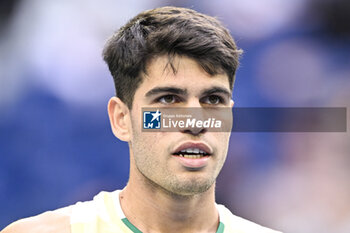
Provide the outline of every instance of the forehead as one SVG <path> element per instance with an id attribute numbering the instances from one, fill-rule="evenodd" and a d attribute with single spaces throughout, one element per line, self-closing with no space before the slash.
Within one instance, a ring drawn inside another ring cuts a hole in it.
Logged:
<path id="1" fill-rule="evenodd" d="M 168 56 L 160 56 L 151 60 L 148 65 L 146 74 L 143 75 L 143 81 L 139 88 L 151 88 L 162 85 L 162 86 L 171 85 L 191 87 L 192 90 L 202 87 L 202 86 L 206 88 L 211 85 L 220 86 L 224 87 L 230 90 L 228 76 L 224 73 L 215 75 L 211 75 L 206 72 L 195 60 L 187 57 L 181 56 L 175 56 L 170 65 Z"/>

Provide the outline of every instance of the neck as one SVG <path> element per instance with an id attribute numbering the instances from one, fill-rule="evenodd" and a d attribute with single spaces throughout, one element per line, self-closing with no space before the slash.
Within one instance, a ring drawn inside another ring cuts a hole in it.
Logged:
<path id="1" fill-rule="evenodd" d="M 136 175 L 137 171 L 130 170 L 130 176 L 129 183 L 121 193 L 120 198 L 121 207 L 125 215 L 130 222 L 144 233 L 155 232 L 216 232 L 219 222 L 219 216 L 215 204 L 215 184 L 205 192 L 199 194 L 184 196 L 171 193 L 154 184 L 150 184 L 150 181 L 141 174 Z"/>

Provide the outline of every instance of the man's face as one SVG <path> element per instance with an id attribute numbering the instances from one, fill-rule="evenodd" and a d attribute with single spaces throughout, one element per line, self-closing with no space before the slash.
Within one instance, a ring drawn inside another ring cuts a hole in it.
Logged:
<path id="1" fill-rule="evenodd" d="M 182 195 L 192 195 L 206 191 L 213 185 L 223 165 L 226 158 L 230 133 L 226 132 L 213 132 L 193 130 L 180 130 L 176 132 L 142 132 L 142 108 L 147 107 L 155 108 L 170 107 L 191 107 L 200 108 L 212 106 L 223 107 L 232 107 L 231 95 L 228 78 L 226 74 L 211 76 L 204 71 L 194 60 L 184 57 L 176 57 L 174 64 L 178 70 L 175 75 L 170 68 L 165 69 L 167 62 L 167 57 L 160 57 L 153 60 L 148 67 L 147 74 L 143 77 L 143 81 L 136 91 L 131 112 L 132 133 L 130 143 L 132 166 L 136 166 L 135 171 L 140 172 L 146 179 L 172 193 Z M 190 154 L 191 149 L 202 150 L 196 157 L 174 154 L 180 150 L 185 151 L 181 154 Z M 200 155 L 203 151 L 209 154 L 205 156 Z"/>

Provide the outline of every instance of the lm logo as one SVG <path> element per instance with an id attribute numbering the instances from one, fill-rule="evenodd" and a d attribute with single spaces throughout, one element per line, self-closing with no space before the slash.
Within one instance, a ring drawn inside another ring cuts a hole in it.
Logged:
<path id="1" fill-rule="evenodd" d="M 143 114 L 143 128 L 146 129 L 160 129 L 161 125 L 161 111 L 160 113 L 158 109 L 155 113 L 155 111 L 144 111 Z"/>

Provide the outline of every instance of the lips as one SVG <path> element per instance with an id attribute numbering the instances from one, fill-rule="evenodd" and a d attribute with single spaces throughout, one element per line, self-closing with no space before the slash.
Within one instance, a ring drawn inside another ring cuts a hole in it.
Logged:
<path id="1" fill-rule="evenodd" d="M 212 151 L 211 146 L 210 148 L 207 144 L 200 142 L 186 142 L 177 147 L 172 154 L 175 159 L 184 167 L 189 170 L 193 171 L 200 170 L 205 167 L 206 167 L 211 156 L 213 152 Z"/>
<path id="2" fill-rule="evenodd" d="M 172 154 L 174 155 L 181 156 L 187 156 L 190 158 L 196 158 L 199 156 L 208 156 L 212 155 L 212 150 L 207 144 L 200 142 L 187 142 L 182 144 L 175 149 Z"/>

